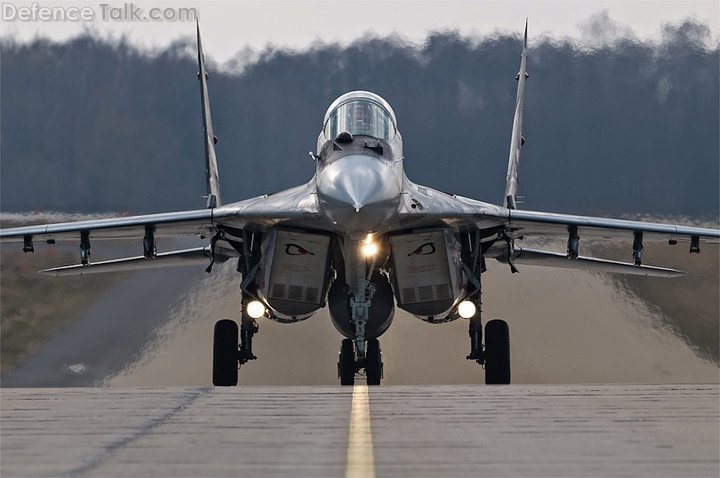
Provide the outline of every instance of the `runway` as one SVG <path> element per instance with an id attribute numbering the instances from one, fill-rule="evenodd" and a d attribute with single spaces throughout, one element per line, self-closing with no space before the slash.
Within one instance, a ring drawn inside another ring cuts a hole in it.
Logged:
<path id="1" fill-rule="evenodd" d="M 351 387 L 325 386 L 303 387 L 169 388 L 1 389 L 0 472 L 3 476 L 251 476 L 409 476 L 418 477 L 533 476 L 718 476 L 720 472 L 720 386 L 714 385 L 523 385 L 499 387 L 476 385 Z"/>

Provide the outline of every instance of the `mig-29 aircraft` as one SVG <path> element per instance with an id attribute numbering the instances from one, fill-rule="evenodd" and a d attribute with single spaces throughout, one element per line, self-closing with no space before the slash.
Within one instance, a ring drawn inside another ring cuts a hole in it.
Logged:
<path id="1" fill-rule="evenodd" d="M 396 306 L 431 324 L 465 318 L 469 321 L 470 353 L 466 358 L 484 366 L 486 384 L 510 384 L 509 326 L 502 320 L 490 320 L 483 329 L 481 319 L 481 279 L 488 259 L 498 259 L 515 272 L 523 264 L 672 278 L 684 272 L 642 264 L 643 239 L 667 240 L 671 245 L 687 241 L 690 253 L 699 253 L 701 240 L 718 242 L 720 230 L 685 226 L 522 210 L 517 209 L 518 166 L 524 139 L 522 135 L 523 107 L 527 74 L 527 22 L 521 57 L 503 206 L 448 194 L 411 182 L 404 173 L 402 140 L 394 110 L 382 97 L 368 91 L 353 91 L 340 96 L 328 107 L 314 154 L 316 173 L 308 183 L 280 192 L 224 205 L 221 199 L 206 72 L 199 27 L 197 31 L 199 79 L 204 132 L 207 203 L 205 209 L 12 228 L 0 231 L 1 242 L 22 242 L 24 252 L 34 252 L 34 242 L 78 241 L 81 263 L 42 271 L 59 276 L 145 269 L 202 263 L 210 273 L 214 264 L 236 259 L 241 278 L 242 310 L 239 328 L 234 320 L 219 320 L 214 328 L 213 383 L 218 386 L 237 386 L 239 366 L 255 359 L 252 344 L 261 316 L 282 323 L 300 322 L 327 305 L 335 328 L 343 335 L 337 371 L 342 385 L 353 385 L 357 374 L 363 372 L 369 385 L 379 385 L 384 372 L 378 338 L 391 326 Z M 620 238 L 632 245 L 632 264 L 580 255 L 580 237 Z M 90 263 L 91 240 L 136 239 L 142 242 L 143 256 Z M 193 235 L 210 241 L 205 247 L 158 253 L 155 238 Z M 518 242 L 525 238 L 566 238 L 566 254 L 521 247 Z"/>

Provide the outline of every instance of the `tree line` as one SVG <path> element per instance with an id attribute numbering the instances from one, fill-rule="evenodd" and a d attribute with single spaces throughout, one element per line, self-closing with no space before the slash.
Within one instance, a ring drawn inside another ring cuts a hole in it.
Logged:
<path id="1" fill-rule="evenodd" d="M 307 152 L 313 151 L 326 107 L 339 95 L 353 89 L 370 89 L 387 99 L 394 108 L 405 145 L 405 166 L 410 179 L 445 191 L 497 203 L 502 201 L 521 43 L 516 36 L 473 38 L 449 32 L 431 34 L 419 48 L 391 38 L 369 37 L 344 47 L 328 44 L 299 52 L 267 49 L 238 72 L 210 63 L 209 85 L 224 201 L 237 200 L 290 187 L 310 178 L 315 170 Z M 189 37 L 153 53 L 143 52 L 124 39 L 114 40 L 86 34 L 62 43 L 39 39 L 26 43 L 3 37 L 0 76 L 0 208 L 4 211 L 53 210 L 90 212 L 105 211 L 152 212 L 204 206 L 203 142 L 194 43 Z M 644 213 L 718 217 L 720 207 L 719 94 L 720 51 L 702 46 L 708 27 L 690 21 L 665 28 L 663 40 L 651 44 L 629 39 L 596 49 L 581 48 L 568 41 L 541 40 L 530 44 L 524 135 L 526 139 L 520 166 L 520 194 L 525 197 L 523 208 L 598 214 Z"/>

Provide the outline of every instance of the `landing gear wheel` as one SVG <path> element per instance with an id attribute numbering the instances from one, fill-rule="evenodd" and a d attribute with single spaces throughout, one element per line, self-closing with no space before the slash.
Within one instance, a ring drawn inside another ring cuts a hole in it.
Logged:
<path id="1" fill-rule="evenodd" d="M 213 357 L 213 384 L 216 386 L 236 386 L 238 381 L 238 324 L 232 320 L 225 319 L 217 322 L 214 328 Z"/>
<path id="2" fill-rule="evenodd" d="M 353 341 L 349 339 L 342 340 L 340 355 L 339 356 L 338 371 L 342 385 L 347 385 L 352 386 L 354 384 L 356 368 L 355 363 L 355 357 Z"/>
<path id="3" fill-rule="evenodd" d="M 367 385 L 380 385 L 382 377 L 383 368 L 381 352 L 378 339 L 377 338 L 367 339 L 366 354 L 366 358 L 365 367 L 366 371 Z"/>
<path id="4" fill-rule="evenodd" d="M 487 385 L 496 384 L 510 384 L 510 358 L 509 329 L 508 325 L 505 321 L 496 319 L 488 322 L 485 328 L 485 380 Z"/>

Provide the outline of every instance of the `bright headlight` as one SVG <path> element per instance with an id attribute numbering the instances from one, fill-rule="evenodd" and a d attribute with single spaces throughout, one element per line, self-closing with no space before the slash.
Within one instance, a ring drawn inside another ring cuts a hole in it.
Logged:
<path id="1" fill-rule="evenodd" d="M 364 256 L 371 256 L 375 255 L 378 251 L 378 246 L 373 240 L 372 234 L 368 234 L 362 245 L 361 249 Z"/>
<path id="2" fill-rule="evenodd" d="M 461 317 L 467 319 L 472 318 L 476 313 L 476 307 L 474 303 L 470 301 L 462 301 L 458 306 L 458 312 Z"/>
<path id="3" fill-rule="evenodd" d="M 266 310 L 264 305 L 259 301 L 255 300 L 248 303 L 246 307 L 246 311 L 249 316 L 254 319 L 258 319 L 264 315 Z"/>
<path id="4" fill-rule="evenodd" d="M 363 244 L 362 249 L 363 254 L 366 256 L 370 256 L 374 255 L 378 252 L 378 248 L 376 243 L 370 242 L 372 243 L 367 243 Z"/>

